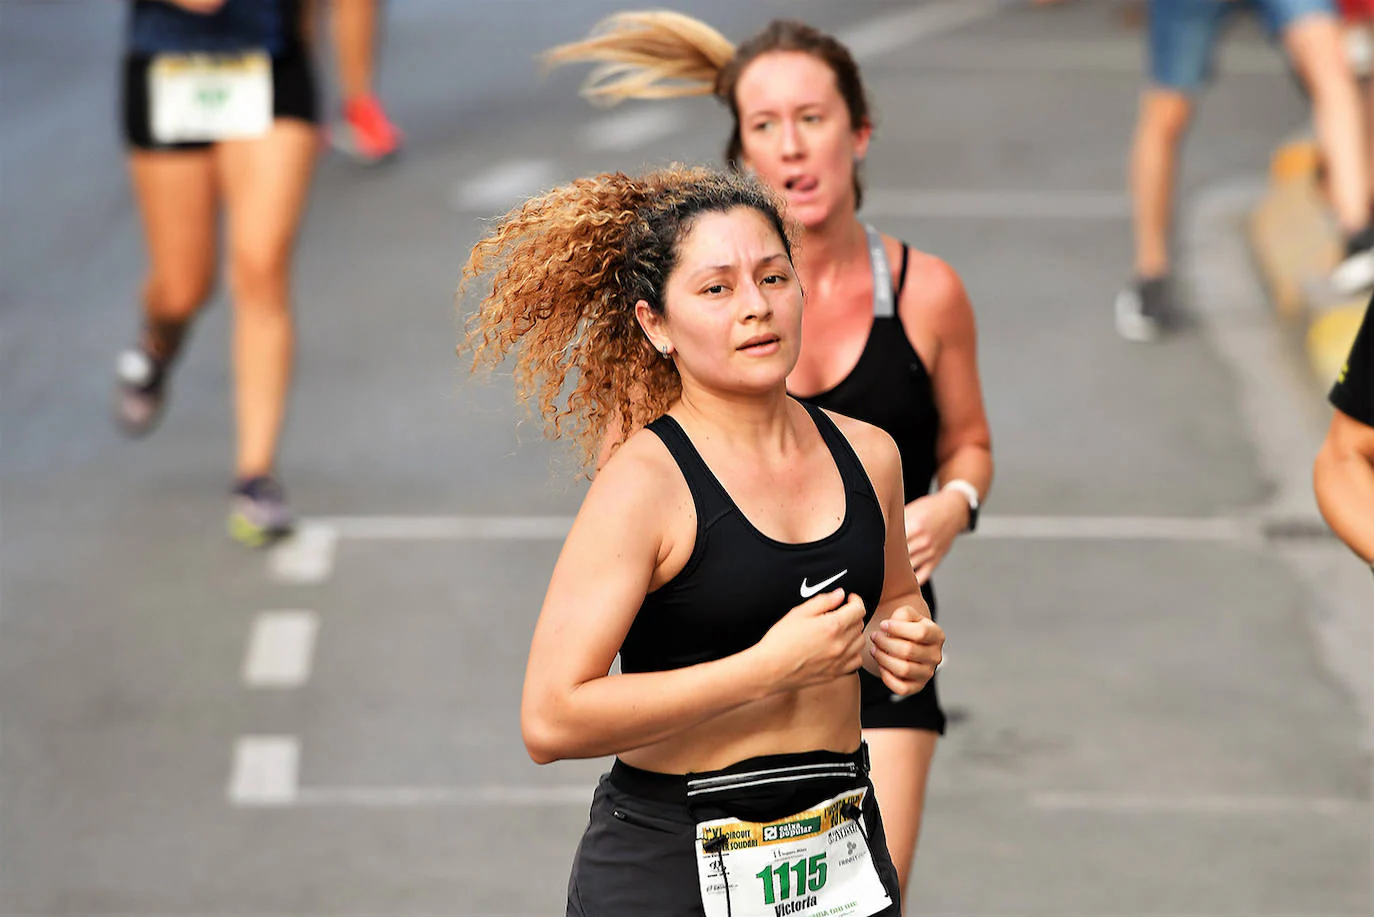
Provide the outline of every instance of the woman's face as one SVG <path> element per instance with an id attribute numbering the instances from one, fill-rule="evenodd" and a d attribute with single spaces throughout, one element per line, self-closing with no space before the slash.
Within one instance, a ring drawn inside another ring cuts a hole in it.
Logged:
<path id="1" fill-rule="evenodd" d="M 805 52 L 772 52 L 757 57 L 741 74 L 734 90 L 745 166 L 785 197 L 792 217 L 811 230 L 837 214 L 854 211 L 854 169 L 866 152 L 871 132 L 869 124 L 855 129 L 831 68 L 819 58 Z"/>
<path id="2" fill-rule="evenodd" d="M 686 386 L 695 385 L 722 392 L 760 393 L 781 387 L 795 364 L 800 342 L 802 291 L 783 243 L 770 220 L 754 208 L 741 206 L 724 212 L 707 212 L 697 217 L 678 245 L 677 264 L 665 283 L 663 313 L 654 313 L 643 300 L 636 305 L 636 315 L 653 345 L 661 351 L 666 343 Z"/>

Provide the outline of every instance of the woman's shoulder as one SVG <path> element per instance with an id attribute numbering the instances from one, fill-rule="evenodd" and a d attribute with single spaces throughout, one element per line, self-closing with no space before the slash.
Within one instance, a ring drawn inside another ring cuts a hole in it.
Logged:
<path id="1" fill-rule="evenodd" d="M 941 257 L 913 247 L 894 237 L 883 235 L 890 253 L 894 245 L 899 255 L 893 259 L 894 286 L 902 291 L 897 307 L 904 322 L 920 319 L 929 324 L 943 337 L 962 332 L 973 320 L 972 306 L 962 279 L 956 269 Z M 900 273 L 903 269 L 900 251 L 904 245 L 907 249 L 904 281 Z"/>
<path id="2" fill-rule="evenodd" d="M 690 501 L 690 493 L 673 457 L 664 444 L 652 431 L 641 429 L 632 434 L 622 445 L 614 450 L 595 473 L 581 508 L 580 515 L 616 520 L 616 525 L 626 530 L 622 533 L 636 538 L 660 539 L 671 526 L 670 515 L 684 500 Z"/>
<path id="3" fill-rule="evenodd" d="M 920 249 L 899 238 L 883 232 L 882 236 L 893 275 L 894 288 L 903 288 L 903 300 L 914 298 L 936 302 L 941 301 L 947 302 L 966 297 L 962 280 L 957 271 L 946 261 L 937 255 Z M 905 270 L 905 284 L 901 276 Z M 901 256 L 904 248 L 907 257 Z"/>
<path id="4" fill-rule="evenodd" d="M 900 458 L 895 440 L 889 433 L 876 425 L 828 410 L 822 409 L 826 415 L 836 426 L 851 446 L 869 474 L 876 479 L 892 465 L 900 466 Z"/>
<path id="5" fill-rule="evenodd" d="M 631 494 L 643 491 L 651 495 L 662 493 L 665 482 L 681 476 L 671 474 L 678 466 L 666 444 L 654 431 L 645 426 L 637 430 L 623 443 L 613 451 L 596 472 L 594 482 Z"/>

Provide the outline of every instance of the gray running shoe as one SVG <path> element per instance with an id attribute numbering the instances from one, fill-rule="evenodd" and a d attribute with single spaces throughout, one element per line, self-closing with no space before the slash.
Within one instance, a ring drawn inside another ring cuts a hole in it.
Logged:
<path id="1" fill-rule="evenodd" d="M 1374 287 L 1374 224 L 1346 238 L 1344 258 L 1333 270 L 1330 276 L 1330 285 L 1334 292 L 1341 296 L 1351 297 L 1364 293 Z"/>
<path id="2" fill-rule="evenodd" d="M 166 364 L 159 362 L 139 346 L 121 352 L 116 364 L 116 387 L 114 405 L 114 419 L 119 430 L 131 439 L 147 435 L 155 428 L 162 415 L 166 392 Z"/>
<path id="3" fill-rule="evenodd" d="M 231 497 L 231 509 L 228 521 L 229 534 L 238 542 L 254 548 L 267 546 L 290 533 L 294 525 L 294 519 L 285 499 L 285 494 L 280 484 L 270 476 L 263 475 L 241 480 L 234 487 Z"/>
<path id="4" fill-rule="evenodd" d="M 1118 294 L 1115 303 L 1115 316 L 1117 332 L 1127 340 L 1143 343 L 1154 342 L 1169 326 L 1174 314 L 1166 277 L 1145 279 L 1136 279 Z"/>

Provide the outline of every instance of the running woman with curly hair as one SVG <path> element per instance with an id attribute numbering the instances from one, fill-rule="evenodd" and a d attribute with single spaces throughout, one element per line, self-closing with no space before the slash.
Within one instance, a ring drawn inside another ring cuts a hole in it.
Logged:
<path id="1" fill-rule="evenodd" d="M 674 168 L 635 178 L 613 174 L 572 182 L 513 209 L 474 249 L 463 273 L 465 288 L 480 280 L 483 294 L 463 348 L 481 369 L 514 357 L 518 396 L 537 407 L 552 435 L 570 437 L 593 466 L 608 423 L 620 423 L 624 443 L 597 469 L 553 572 L 532 640 L 522 702 L 522 736 L 535 762 L 616 755 L 597 791 L 570 878 L 567 914 L 605 917 L 803 913 L 900 914 L 899 890 L 869 778 L 860 725 L 860 667 L 901 695 L 921 690 L 939 663 L 944 634 L 928 615 L 906 551 L 900 458 L 891 437 L 874 427 L 797 402 L 785 390 L 801 346 L 802 296 L 781 204 L 748 177 Z"/>

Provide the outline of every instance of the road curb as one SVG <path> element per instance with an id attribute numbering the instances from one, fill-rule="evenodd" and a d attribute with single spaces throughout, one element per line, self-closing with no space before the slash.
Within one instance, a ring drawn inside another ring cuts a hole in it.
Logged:
<path id="1" fill-rule="evenodd" d="M 1281 320 L 1300 338 L 1311 373 L 1322 388 L 1330 385 L 1346 358 L 1365 308 L 1366 297 L 1345 301 L 1323 302 L 1318 299 L 1325 279 L 1341 255 L 1341 234 L 1331 217 L 1321 188 L 1320 155 L 1311 137 L 1298 137 L 1281 144 L 1271 156 L 1268 186 L 1261 201 L 1248 216 L 1247 235 L 1260 277 Z"/>

